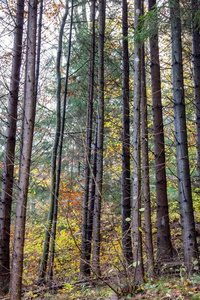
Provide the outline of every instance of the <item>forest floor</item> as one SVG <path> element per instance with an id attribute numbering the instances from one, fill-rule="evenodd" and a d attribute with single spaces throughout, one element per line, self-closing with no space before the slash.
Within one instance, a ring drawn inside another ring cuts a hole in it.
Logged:
<path id="1" fill-rule="evenodd" d="M 122 270 L 121 231 L 120 215 L 113 214 L 113 208 L 110 204 L 110 215 L 104 213 L 102 217 L 101 236 L 102 240 L 101 251 L 101 268 L 102 276 L 101 280 L 96 278 L 82 279 L 79 276 L 80 252 L 79 248 L 81 236 L 81 218 L 78 210 L 72 210 L 66 221 L 66 212 L 61 213 L 59 217 L 57 237 L 56 238 L 56 253 L 54 267 L 54 280 L 50 287 L 47 285 L 37 285 L 38 275 L 42 253 L 43 240 L 45 227 L 39 222 L 28 221 L 26 228 L 26 238 L 24 256 L 23 295 L 22 300 L 36 299 L 65 300 L 95 300 L 142 299 L 167 300 L 200 299 L 200 274 L 195 274 L 192 276 L 186 276 L 182 260 L 182 242 L 180 220 L 178 213 L 171 214 L 171 228 L 172 244 L 177 256 L 169 269 L 164 263 L 160 274 L 151 279 L 145 276 L 145 283 L 137 287 L 132 295 L 127 287 L 132 278 L 123 275 Z M 155 255 L 156 253 L 156 224 L 153 220 L 153 232 Z M 196 223 L 197 233 L 200 232 L 200 216 L 196 217 Z M 144 264 L 146 263 L 145 248 L 144 244 Z M 8 295 L 3 299 L 10 299 Z M 198 245 L 200 236 L 198 233 Z M 115 291 L 119 292 L 117 297 Z M 152 220 L 157 219 L 153 217 Z"/>
<path id="2" fill-rule="evenodd" d="M 170 278 L 168 277 L 156 278 L 138 287 L 134 294 L 121 294 L 118 298 L 116 294 L 104 283 L 97 282 L 95 285 L 91 280 L 91 284 L 77 284 L 68 282 L 59 287 L 55 285 L 54 289 L 49 289 L 45 287 L 36 287 L 29 291 L 25 292 L 23 299 L 49 299 L 54 300 L 58 299 L 65 300 L 102 300 L 135 299 L 143 299 L 166 300 L 181 300 L 185 299 L 186 300 L 193 299 L 195 300 L 200 299 L 200 275 L 195 275 L 190 278 L 184 277 L 179 278 L 175 277 Z"/>
<path id="3" fill-rule="evenodd" d="M 182 261 L 182 241 L 180 223 L 176 217 L 171 224 L 172 240 L 173 246 L 177 253 L 176 259 L 168 269 L 164 263 L 161 272 L 161 274 L 152 279 L 145 278 L 145 283 L 137 287 L 133 294 L 130 293 L 127 288 L 128 282 L 127 278 L 121 274 L 119 268 L 114 274 L 112 270 L 116 270 L 116 265 L 120 265 L 120 258 L 116 259 L 116 252 L 114 252 L 113 248 L 109 248 L 109 256 L 107 252 L 108 249 L 105 242 L 110 242 L 111 238 L 115 237 L 115 241 L 119 239 L 120 234 L 117 228 L 118 219 L 115 219 L 115 223 L 108 223 L 108 221 L 105 217 L 103 220 L 104 224 L 102 227 L 102 238 L 104 242 L 102 249 L 102 260 L 105 260 L 102 264 L 102 280 L 95 278 L 90 278 L 87 280 L 80 279 L 78 274 L 79 262 L 79 257 L 74 264 L 74 268 L 71 266 L 73 272 L 70 276 L 66 277 L 67 271 L 64 270 L 65 275 L 60 276 L 61 272 L 62 264 L 57 267 L 57 279 L 52 284 L 51 289 L 47 286 L 39 286 L 32 284 L 23 286 L 25 287 L 23 299 L 47 299 L 54 300 L 58 299 L 65 300 L 96 300 L 143 299 L 166 300 L 200 299 L 200 274 L 195 274 L 192 276 L 186 276 L 185 270 Z M 196 220 L 196 227 L 198 232 L 200 229 L 200 224 L 199 220 Z M 116 251 L 120 251 L 116 243 L 115 248 Z M 112 258 L 112 254 L 114 257 L 112 263 L 108 263 Z M 114 292 L 114 290 L 118 291 L 118 298 Z M 65 264 L 63 264 L 63 268 L 67 268 Z M 108 286 L 110 285 L 113 289 L 113 290 Z M 104 231 L 107 234 L 104 236 Z"/>

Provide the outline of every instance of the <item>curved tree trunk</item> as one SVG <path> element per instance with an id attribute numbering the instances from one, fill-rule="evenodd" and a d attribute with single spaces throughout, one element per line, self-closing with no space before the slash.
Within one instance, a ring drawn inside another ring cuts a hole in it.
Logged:
<path id="1" fill-rule="evenodd" d="M 179 193 L 179 200 L 182 232 L 184 256 L 184 260 L 188 273 L 194 270 L 194 261 L 198 260 L 198 252 L 196 239 L 195 226 L 192 197 L 190 175 L 188 151 L 185 106 L 184 91 L 183 74 L 182 55 L 181 32 L 181 28 L 180 9 L 179 0 L 169 0 L 170 7 L 171 25 L 172 62 L 172 71 L 173 93 L 175 128 L 176 148 L 178 181 Z"/>
<path id="2" fill-rule="evenodd" d="M 38 281 L 41 282 L 45 281 L 46 271 L 49 252 L 49 245 L 53 219 L 53 214 L 55 198 L 56 178 L 56 166 L 58 146 L 60 135 L 60 106 L 61 98 L 60 100 L 61 88 L 61 74 L 60 67 L 61 63 L 62 43 L 64 28 L 68 14 L 68 0 L 66 0 L 65 14 L 63 16 L 59 34 L 57 57 L 56 66 L 57 80 L 56 101 L 57 105 L 56 112 L 56 129 L 53 146 L 52 152 L 51 163 L 51 186 L 50 201 L 48 217 L 45 234 L 42 259 L 39 272 Z"/>
<path id="3" fill-rule="evenodd" d="M 13 256 L 12 264 L 11 283 L 11 300 L 21 300 L 21 291 L 23 267 L 23 256 L 25 232 L 26 213 L 29 179 L 32 145 L 33 138 L 35 109 L 34 94 L 35 66 L 36 35 L 37 21 L 37 0 L 29 0 L 28 21 L 27 42 L 26 63 L 25 79 L 24 102 L 24 106 L 22 130 L 22 135 L 20 159 L 20 165 L 18 187 L 18 193 L 16 202 L 17 204 L 16 208 L 15 229 L 14 237 Z"/>
<path id="4" fill-rule="evenodd" d="M 65 88 L 64 92 L 63 109 L 61 124 L 61 128 L 59 144 L 59 149 L 57 166 L 56 181 L 55 195 L 54 204 L 53 219 L 53 223 L 51 241 L 51 246 L 49 262 L 48 277 L 48 281 L 50 282 L 53 278 L 53 269 L 54 263 L 55 249 L 56 231 L 57 219 L 58 207 L 59 189 L 60 185 L 61 167 L 62 154 L 63 142 L 64 135 L 65 121 L 66 109 L 66 105 L 68 90 L 69 69 L 70 65 L 71 45 L 72 36 L 73 14 L 73 0 L 71 0 L 71 19 L 69 36 L 68 47 L 67 67 L 66 68 Z"/>
<path id="5" fill-rule="evenodd" d="M 13 56 L 11 76 L 10 90 L 8 108 L 8 117 L 7 124 L 6 139 L 4 159 L 4 167 L 2 185 L 2 190 L 0 206 L 0 295 L 3 296 L 4 292 L 8 291 L 10 279 L 10 221 L 11 215 L 12 195 L 13 187 L 14 165 L 15 152 L 16 132 L 17 116 L 18 96 L 19 92 L 20 72 L 21 64 L 22 42 L 23 31 L 24 15 L 24 0 L 17 0 L 16 17 L 16 24 L 14 34 L 14 39 Z"/>

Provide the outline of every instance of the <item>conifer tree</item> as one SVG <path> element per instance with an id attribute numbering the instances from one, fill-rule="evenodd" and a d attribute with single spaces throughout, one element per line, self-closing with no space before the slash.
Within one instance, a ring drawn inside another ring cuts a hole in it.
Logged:
<path id="1" fill-rule="evenodd" d="M 97 143 L 97 165 L 96 163 L 97 169 L 96 177 L 95 198 L 94 208 L 93 229 L 93 242 L 92 263 L 92 267 L 95 273 L 100 274 L 100 230 L 101 208 L 102 195 L 103 173 L 103 151 L 104 129 L 104 47 L 105 25 L 105 16 L 106 0 L 99 0 L 99 27 L 98 50 L 98 100 L 97 115 L 98 120 Z"/>
<path id="2" fill-rule="evenodd" d="M 122 89 L 123 111 L 123 120 L 122 151 L 122 202 L 121 206 L 122 224 L 122 240 L 123 254 L 127 268 L 133 261 L 132 247 L 131 230 L 131 224 L 130 220 L 131 212 L 131 189 L 130 166 L 130 128 L 129 105 L 129 64 L 128 41 L 128 20 L 127 13 L 128 15 L 127 6 L 127 0 L 122 0 L 122 33 L 123 37 L 122 42 L 122 63 L 123 67 L 122 72 L 123 82 Z"/>
<path id="3" fill-rule="evenodd" d="M 22 127 L 22 135 L 20 149 L 20 162 L 19 173 L 17 203 L 16 207 L 15 228 L 14 236 L 13 255 L 12 261 L 11 282 L 10 286 L 11 290 L 11 300 L 20 300 L 21 298 L 23 263 L 23 256 L 25 236 L 26 213 L 30 170 L 33 136 L 34 128 L 35 106 L 34 90 L 35 72 L 36 43 L 37 19 L 37 8 L 38 0 L 29 0 L 28 18 L 27 42 L 26 61 L 24 93 L 24 105 Z"/>
<path id="4" fill-rule="evenodd" d="M 19 92 L 20 74 L 21 64 L 22 44 L 24 16 L 24 0 L 18 0 L 16 7 L 16 19 L 15 23 L 14 38 L 13 57 L 12 66 L 10 87 L 9 94 L 8 115 L 5 150 L 4 159 L 4 166 L 1 198 L 0 205 L 0 295 L 4 295 L 4 292 L 8 290 L 10 279 L 10 233 L 11 211 L 12 199 L 14 175 L 15 146 L 16 140 L 17 115 L 18 99 Z"/>
<path id="5" fill-rule="evenodd" d="M 172 56 L 172 74 L 173 92 L 174 114 L 175 133 L 176 143 L 177 169 L 179 196 L 179 201 L 181 221 L 183 245 L 184 256 L 184 260 L 188 273 L 194 270 L 195 263 L 193 262 L 198 261 L 198 252 L 196 238 L 194 215 L 192 196 L 189 163 L 186 120 L 184 91 L 183 72 L 182 51 L 181 30 L 180 7 L 179 0 L 169 0 L 171 23 L 171 34 Z"/>
<path id="6" fill-rule="evenodd" d="M 168 200 L 167 195 L 166 165 L 165 164 L 165 144 L 164 140 L 163 117 L 162 113 L 161 90 L 160 61 L 159 58 L 158 32 L 158 28 L 154 28 L 155 32 L 150 38 L 150 48 L 151 70 L 151 79 L 152 99 L 153 119 L 154 141 L 155 172 L 156 186 L 156 195 L 157 217 L 157 260 L 170 259 L 173 255 L 169 222 Z M 156 14 L 156 0 L 149 0 L 149 11 L 155 10 Z"/>

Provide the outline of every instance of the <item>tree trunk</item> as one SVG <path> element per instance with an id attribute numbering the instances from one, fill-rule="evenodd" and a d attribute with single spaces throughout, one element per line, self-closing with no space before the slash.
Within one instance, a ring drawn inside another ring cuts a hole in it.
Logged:
<path id="1" fill-rule="evenodd" d="M 198 0 L 191 0 L 192 21 L 192 33 L 193 53 L 193 63 L 194 83 L 195 104 L 196 118 L 196 128 L 197 148 L 197 158 L 198 158 L 197 162 L 199 178 L 199 185 L 200 183 L 200 42 L 199 23 L 197 18 L 195 15 L 200 8 L 200 4 Z"/>
<path id="2" fill-rule="evenodd" d="M 82 230 L 81 253 L 80 270 L 80 274 L 83 276 L 90 275 L 90 268 L 87 261 L 87 242 L 88 244 L 87 237 L 87 233 L 88 213 L 89 215 L 88 209 L 89 189 L 91 161 L 91 154 L 92 132 L 93 106 L 94 76 L 94 69 L 95 47 L 95 0 L 92 0 L 92 14 L 91 18 L 92 26 L 91 42 L 90 59 L 89 81 L 88 92 L 88 96 L 87 119 L 86 137 L 85 154 L 85 166 L 84 189 L 84 196 L 83 211 Z"/>
<path id="3" fill-rule="evenodd" d="M 36 106 L 38 91 L 39 74 L 40 70 L 40 60 L 41 48 L 41 44 L 42 26 L 43 8 L 43 0 L 40 0 L 40 10 L 39 14 L 38 31 L 37 47 L 36 60 L 36 66 L 35 79 L 34 92 L 35 106 Z"/>
<path id="4" fill-rule="evenodd" d="M 7 124 L 6 139 L 4 159 L 4 167 L 2 185 L 2 192 L 0 206 L 0 294 L 2 297 L 4 293 L 8 291 L 10 279 L 10 228 L 11 208 L 12 200 L 13 184 L 14 164 L 15 152 L 16 132 L 17 116 L 18 96 L 19 92 L 20 72 L 21 64 L 22 42 L 23 31 L 24 13 L 24 0 L 18 0 L 17 2 L 15 27 L 14 36 L 13 58 L 12 65 L 11 78 L 9 99 L 8 108 L 8 117 Z"/>
<path id="5" fill-rule="evenodd" d="M 165 164 L 165 152 L 164 139 L 163 122 L 162 113 L 161 90 L 160 67 L 159 55 L 158 38 L 158 30 L 154 29 L 157 31 L 154 35 L 150 37 L 150 47 L 151 69 L 152 100 L 153 110 L 154 143 L 155 168 L 156 174 L 156 193 L 157 215 L 157 260 L 163 260 L 171 258 L 173 253 L 172 248 L 170 231 L 168 206 L 167 191 L 166 173 Z M 156 0 L 149 0 L 149 11 L 153 10 L 156 4 Z"/>
<path id="6" fill-rule="evenodd" d="M 91 249 L 92 244 L 93 226 L 93 216 L 94 212 L 95 192 L 96 183 L 97 163 L 97 138 L 98 122 L 97 115 L 96 118 L 95 137 L 93 151 L 93 165 L 92 170 L 91 185 L 90 194 L 89 209 L 88 216 L 87 233 L 86 238 L 87 242 L 86 247 L 86 254 L 87 252 L 86 260 L 88 263 L 88 267 L 90 267 Z"/>
<path id="7" fill-rule="evenodd" d="M 129 65 L 128 42 L 128 28 L 127 5 L 127 0 L 122 0 L 122 32 L 123 36 L 122 43 L 122 60 L 123 70 L 122 68 L 123 76 L 122 94 L 123 106 L 123 122 L 122 129 L 123 127 L 122 144 L 122 202 L 121 206 L 122 226 L 122 246 L 123 254 L 125 262 L 125 268 L 127 268 L 133 261 L 132 245 L 131 234 L 131 224 L 130 220 L 131 214 L 131 190 L 130 167 L 130 130 L 129 107 Z"/>
<path id="8" fill-rule="evenodd" d="M 58 162 L 57 165 L 56 183 L 55 194 L 54 206 L 53 217 L 53 223 L 51 241 L 51 246 L 49 262 L 48 277 L 48 281 L 50 282 L 53 278 L 53 269 L 54 263 L 55 249 L 56 231 L 57 219 L 58 207 L 59 189 L 60 185 L 61 167 L 62 154 L 63 142 L 65 124 L 66 106 L 66 105 L 68 90 L 69 68 L 70 66 L 71 44 L 72 36 L 73 14 L 73 0 L 71 0 L 71 19 L 69 36 L 68 45 L 68 51 L 67 64 L 66 71 L 65 86 L 64 95 L 63 106 L 63 110 L 61 124 L 61 130 L 59 144 Z M 67 2 L 66 5 L 67 7 Z"/>
<path id="9" fill-rule="evenodd" d="M 176 150 L 179 194 L 179 200 L 182 232 L 184 256 L 184 261 L 188 272 L 191 272 L 194 268 L 194 261 L 198 260 L 198 254 L 196 238 L 194 217 L 192 197 L 188 154 L 187 135 L 184 92 L 183 76 L 182 55 L 181 32 L 180 6 L 178 0 L 169 0 L 170 7 L 171 27 L 172 60 L 172 72 L 173 94 L 175 125 Z"/>
<path id="10" fill-rule="evenodd" d="M 93 247 L 92 266 L 94 272 L 100 275 L 100 224 L 101 208 L 102 192 L 103 170 L 103 146 L 104 124 L 104 46 L 105 24 L 105 12 L 106 0 L 99 0 L 99 31 L 98 54 L 98 106 L 97 110 L 98 116 L 98 126 L 97 149 L 97 171 L 96 178 L 95 201 L 94 208 L 93 231 Z"/>
<path id="11" fill-rule="evenodd" d="M 140 115 L 141 93 L 141 47 L 137 40 L 135 35 L 134 48 L 134 108 L 133 115 L 134 113 L 133 122 L 133 260 L 135 264 L 136 271 L 135 276 L 135 282 L 141 284 L 143 281 L 143 269 L 142 246 L 142 238 L 140 229 L 141 227 L 141 217 L 140 213 L 141 203 L 141 167 L 140 142 Z M 136 0 L 135 3 L 134 24 L 135 32 L 139 30 L 139 19 L 141 15 L 141 0 Z"/>
<path id="12" fill-rule="evenodd" d="M 146 85 L 145 66 L 145 62 L 144 43 L 141 47 L 141 119 L 142 141 L 142 163 L 143 183 L 143 187 L 144 209 L 145 235 L 145 242 L 147 258 L 147 270 L 148 274 L 152 277 L 154 276 L 154 262 L 153 249 L 152 234 L 151 211 L 150 191 L 149 174 L 149 169 L 148 146 L 148 129 L 147 110 L 147 106 Z"/>
<path id="13" fill-rule="evenodd" d="M 20 159 L 20 164 L 18 188 L 17 204 L 16 208 L 15 229 L 14 238 L 13 255 L 11 279 L 11 299 L 16 300 L 21 299 L 21 291 L 23 267 L 23 253 L 24 245 L 25 227 L 26 215 L 27 199 L 29 180 L 29 176 L 31 159 L 32 143 L 33 139 L 35 107 L 34 98 L 35 63 L 36 38 L 37 18 L 37 0 L 29 0 L 28 21 L 27 42 L 26 63 L 25 80 L 23 121 L 22 128 L 22 135 Z"/>
<path id="14" fill-rule="evenodd" d="M 48 259 L 50 238 L 52 227 L 53 217 L 53 213 L 55 202 L 56 175 L 56 166 L 58 146 L 60 135 L 60 105 L 61 101 L 60 97 L 61 91 L 61 73 L 60 69 L 61 65 L 62 43 L 64 28 L 68 14 L 68 0 L 66 0 L 65 14 L 63 16 L 59 34 L 57 57 L 56 66 L 57 80 L 56 101 L 57 105 L 56 112 L 56 129 L 53 146 L 52 152 L 51 163 L 51 186 L 50 201 L 48 217 L 44 240 L 43 253 L 39 272 L 38 281 L 41 282 L 45 281 L 46 272 Z"/>

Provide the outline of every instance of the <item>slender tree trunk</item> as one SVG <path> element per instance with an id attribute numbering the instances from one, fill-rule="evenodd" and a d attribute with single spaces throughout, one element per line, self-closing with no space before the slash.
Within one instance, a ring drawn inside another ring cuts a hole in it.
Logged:
<path id="1" fill-rule="evenodd" d="M 180 6 L 178 0 L 169 0 L 170 7 L 171 27 L 172 60 L 172 70 L 173 92 L 174 111 L 175 123 L 176 152 L 177 160 L 178 177 L 179 199 L 182 233 L 184 256 L 184 261 L 188 272 L 191 272 L 194 268 L 194 261 L 198 260 L 198 254 L 195 230 L 195 225 L 194 218 L 192 197 L 189 164 L 186 121 L 185 110 L 184 88 L 183 77 L 182 55 L 181 32 Z"/>
<path id="2" fill-rule="evenodd" d="M 141 47 L 141 118 L 142 140 L 142 161 L 143 183 L 143 187 L 144 209 L 145 234 L 147 261 L 147 269 L 148 273 L 152 278 L 154 275 L 154 262 L 153 249 L 152 234 L 151 211 L 150 191 L 149 174 L 149 169 L 148 146 L 148 129 L 147 110 L 147 106 L 146 85 L 145 66 L 145 62 L 144 43 Z"/>
<path id="3" fill-rule="evenodd" d="M 141 204 L 141 167 L 140 142 L 140 115 L 141 93 L 141 45 L 139 45 L 135 37 L 134 48 L 134 105 L 133 132 L 133 260 L 136 265 L 136 273 L 135 282 L 141 284 L 143 281 L 143 272 L 142 245 L 142 238 L 140 229 L 141 227 L 141 216 L 140 212 Z M 141 0 L 137 0 L 135 1 L 134 25 L 135 31 L 139 29 L 139 19 L 141 15 Z"/>
<path id="4" fill-rule="evenodd" d="M 156 33 L 150 37 L 150 47 L 151 69 L 152 100 L 153 110 L 154 143 L 155 166 L 156 176 L 156 193 L 157 215 L 157 260 L 163 260 L 171 258 L 173 253 L 172 248 L 170 231 L 168 206 L 167 191 L 166 171 L 165 166 L 165 150 L 164 141 L 163 120 L 162 113 L 161 90 L 160 67 L 159 55 L 158 36 L 158 29 Z M 149 0 L 149 11 L 153 10 L 156 5 L 156 0 Z"/>
<path id="5" fill-rule="evenodd" d="M 105 12 L 106 0 L 99 0 L 99 31 L 98 54 L 98 106 L 97 110 L 98 116 L 98 127 L 97 150 L 97 171 L 96 180 L 95 201 L 94 208 L 93 231 L 93 247 L 92 266 L 95 273 L 100 274 L 100 224 L 101 208 L 102 192 L 103 170 L 103 146 L 104 124 L 104 46 L 105 24 Z"/>
<path id="6" fill-rule="evenodd" d="M 43 0 L 40 0 L 40 10 L 39 14 L 38 31 L 37 45 L 36 62 L 36 66 L 35 79 L 34 92 L 35 106 L 36 108 L 36 106 L 38 91 L 39 74 L 40 70 L 40 60 L 41 48 L 41 44 L 42 26 L 43 8 Z"/>
<path id="7" fill-rule="evenodd" d="M 200 8 L 200 2 L 197 0 L 191 0 L 192 21 L 192 33 L 193 53 L 193 63 L 194 83 L 195 104 L 196 118 L 196 126 L 197 146 L 197 158 L 198 158 L 197 162 L 199 177 L 199 185 L 200 183 L 200 42 L 199 23 L 197 17 L 195 17 L 195 15 Z"/>
<path id="8" fill-rule="evenodd" d="M 10 279 L 10 229 L 11 207 L 12 201 L 14 165 L 15 152 L 16 132 L 17 116 L 18 96 L 19 92 L 20 72 L 21 64 L 22 42 L 23 31 L 24 13 L 24 0 L 18 0 L 16 10 L 16 23 L 14 34 L 14 39 L 13 56 L 11 76 L 10 90 L 8 108 L 8 117 L 7 124 L 6 139 L 4 159 L 4 167 L 2 185 L 2 192 L 0 206 L 0 295 L 3 296 L 4 292 L 8 291 Z"/>
<path id="9" fill-rule="evenodd" d="M 39 272 L 38 281 L 41 282 L 45 281 L 47 265 L 49 250 L 49 245 L 53 219 L 53 214 L 55 198 L 56 178 L 56 166 L 58 146 L 60 135 L 60 128 L 61 124 L 60 117 L 60 105 L 61 101 L 60 97 L 61 91 L 61 73 L 60 68 L 61 64 L 62 44 L 64 29 L 66 21 L 68 14 L 68 0 L 66 0 L 65 14 L 63 16 L 59 34 L 58 48 L 57 55 L 56 69 L 57 75 L 57 80 L 56 101 L 57 105 L 56 112 L 56 129 L 53 146 L 52 152 L 51 163 L 51 186 L 50 201 L 48 217 L 44 240 L 43 253 Z"/>
<path id="10" fill-rule="evenodd" d="M 91 42 L 90 59 L 89 81 L 88 92 L 88 96 L 87 119 L 86 137 L 85 156 L 85 168 L 84 189 L 84 193 L 83 214 L 82 233 L 81 250 L 80 273 L 83 276 L 90 275 L 90 268 L 86 259 L 87 255 L 86 250 L 87 252 L 87 234 L 88 212 L 89 186 L 90 178 L 90 173 L 91 163 L 90 165 L 91 157 L 91 153 L 92 133 L 92 129 L 93 107 L 93 102 L 94 80 L 94 69 L 95 47 L 95 0 L 92 0 L 92 14 L 91 18 L 92 26 Z"/>
<path id="11" fill-rule="evenodd" d="M 130 130 L 129 107 L 129 65 L 128 42 L 128 28 L 127 5 L 127 0 L 122 0 L 122 33 L 123 35 L 122 46 L 123 82 L 122 89 L 123 111 L 123 120 L 122 151 L 122 202 L 121 206 L 122 226 L 122 244 L 123 254 L 125 262 L 125 267 L 128 267 L 133 261 L 132 245 L 131 234 L 131 224 L 130 220 L 131 212 L 131 190 L 130 167 Z"/>
<path id="12" fill-rule="evenodd" d="M 33 138 L 35 109 L 34 96 L 35 65 L 36 36 L 37 20 L 37 0 L 29 0 L 28 21 L 27 49 L 26 58 L 26 66 L 24 100 L 23 125 L 22 132 L 20 163 L 20 168 L 19 175 L 17 203 L 16 209 L 15 228 L 14 238 L 13 255 L 11 279 L 11 299 L 16 300 L 21 299 L 21 291 L 23 267 L 23 253 L 24 245 L 25 227 L 26 215 L 27 199 L 29 180 L 30 165 L 31 159 L 32 144 Z"/>
<path id="13" fill-rule="evenodd" d="M 90 194 L 89 209 L 88 216 L 87 233 L 86 238 L 87 242 L 86 247 L 86 260 L 88 263 L 88 267 L 90 267 L 89 262 L 90 262 L 91 254 L 91 250 L 93 230 L 93 215 L 94 211 L 95 193 L 96 182 L 97 164 L 97 143 L 98 119 L 96 115 L 95 139 L 94 141 L 93 154 L 93 165 L 92 170 L 91 185 Z"/>
<path id="14" fill-rule="evenodd" d="M 60 185 L 61 165 L 62 155 L 63 141 L 65 124 L 66 106 L 68 90 L 69 69 L 70 65 L 71 45 L 72 36 L 73 16 L 73 0 L 71 0 L 71 18 L 70 29 L 68 45 L 68 51 L 67 64 L 66 71 L 65 86 L 64 95 L 63 106 L 63 110 L 61 124 L 61 130 L 59 144 L 58 162 L 57 165 L 56 185 L 55 192 L 54 208 L 53 215 L 53 225 L 52 229 L 51 246 L 49 262 L 48 278 L 49 282 L 53 279 L 53 269 L 54 263 L 55 249 L 56 231 L 57 219 L 58 207 L 59 189 Z"/>

